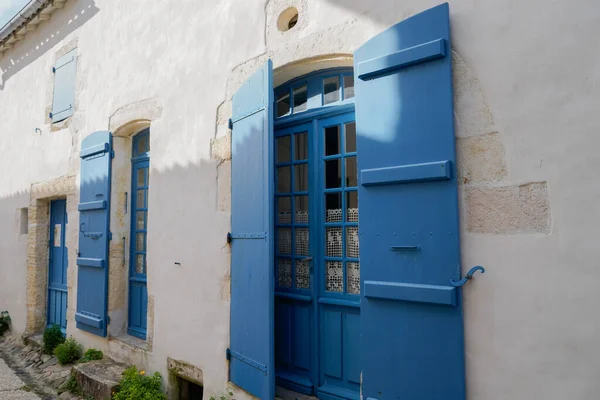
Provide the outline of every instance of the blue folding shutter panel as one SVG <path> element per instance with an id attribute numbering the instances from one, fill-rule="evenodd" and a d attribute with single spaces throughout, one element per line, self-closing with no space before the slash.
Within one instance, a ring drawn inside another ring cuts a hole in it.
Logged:
<path id="1" fill-rule="evenodd" d="M 273 235 L 274 216 L 273 155 L 273 109 L 272 64 L 270 59 L 262 68 L 249 78 L 233 97 L 232 136 L 232 187 L 231 246 L 231 332 L 228 356 L 230 363 L 230 381 L 261 399 L 274 399 L 274 258 Z"/>
<path id="2" fill-rule="evenodd" d="M 91 134 L 83 140 L 80 155 L 81 160 L 80 181 L 79 226 L 79 243 L 77 263 L 78 267 L 77 311 L 75 317 L 77 328 L 101 336 L 107 336 L 108 262 L 110 207 L 112 136 L 109 131 L 100 131 Z"/>
<path id="3" fill-rule="evenodd" d="M 460 279 L 459 228 L 453 121 L 452 70 L 448 4 L 442 4 L 395 25 L 369 41 L 355 52 L 356 110 L 358 165 L 360 173 L 359 197 L 361 212 L 361 315 L 363 390 L 363 399 L 430 399 L 461 400 L 465 398 L 463 325 L 460 292 L 449 284 L 451 279 Z"/>
<path id="4" fill-rule="evenodd" d="M 54 73 L 54 83 L 53 102 L 51 116 L 52 123 L 59 122 L 73 115 L 74 109 L 75 93 L 77 62 L 77 49 L 74 49 L 57 60 L 53 69 Z"/>

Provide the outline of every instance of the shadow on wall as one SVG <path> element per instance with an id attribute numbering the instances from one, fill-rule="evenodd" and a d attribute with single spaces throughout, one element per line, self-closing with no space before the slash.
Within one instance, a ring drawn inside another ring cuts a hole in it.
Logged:
<path id="1" fill-rule="evenodd" d="M 26 302 L 27 248 L 27 236 L 23 230 L 27 229 L 27 225 L 21 225 L 21 209 L 29 206 L 30 190 L 23 190 L 0 198 L 0 250 L 0 309 L 9 311 L 12 321 L 13 329 L 24 330 L 26 322 Z"/>
<path id="2" fill-rule="evenodd" d="M 57 10 L 53 13 L 49 21 L 43 21 L 35 31 L 28 33 L 26 38 L 16 44 L 14 48 L 6 52 L 0 59 L 0 90 L 3 90 L 7 81 L 14 75 L 49 51 L 53 50 L 56 45 L 68 35 L 77 29 L 99 12 L 99 8 L 96 5 L 95 0 L 68 1 L 63 9 Z"/>

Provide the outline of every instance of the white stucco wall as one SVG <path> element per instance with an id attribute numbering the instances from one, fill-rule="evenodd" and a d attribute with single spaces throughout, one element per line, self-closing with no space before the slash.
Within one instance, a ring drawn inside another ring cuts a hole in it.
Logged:
<path id="1" fill-rule="evenodd" d="M 167 374 L 167 357 L 183 360 L 202 369 L 207 395 L 225 394 L 228 372 L 224 354 L 229 341 L 228 252 L 224 242 L 230 221 L 226 194 L 227 164 L 211 157 L 211 138 L 227 136 L 224 118 L 217 118 L 217 107 L 227 116 L 227 100 L 246 75 L 266 57 L 272 57 L 276 68 L 305 58 L 328 54 L 349 54 L 370 37 L 406 17 L 435 5 L 436 1 L 293 0 L 196 2 L 73 0 L 0 58 L 3 74 L 0 93 L 0 308 L 10 311 L 16 334 L 25 330 L 27 245 L 19 233 L 17 209 L 28 206 L 31 184 L 78 172 L 79 141 L 92 131 L 108 129 L 110 117 L 121 107 L 152 98 L 163 107 L 159 117 L 151 122 L 151 187 L 149 196 L 148 287 L 154 303 L 152 351 L 134 352 L 77 330 L 72 319 L 76 294 L 74 257 L 70 256 L 69 333 L 87 346 L 118 352 L 117 357 L 143 363 L 146 368 Z M 450 4 L 455 67 L 457 133 L 465 178 L 461 190 L 463 269 L 483 264 L 487 271 L 464 288 L 468 398 L 480 400 L 521 399 L 589 399 L 597 397 L 600 385 L 596 378 L 600 357 L 600 320 L 595 316 L 600 293 L 595 287 L 600 271 L 595 266 L 599 251 L 594 239 L 600 208 L 595 202 L 600 192 L 591 172 L 600 162 L 598 148 L 600 63 L 596 54 L 600 7 L 595 1 L 524 1 L 490 0 L 485 2 L 455 1 Z M 77 110 L 67 128 L 52 132 L 46 120 L 52 65 L 61 46 L 78 39 Z M 301 10 L 298 26 L 283 35 L 275 29 L 277 14 L 292 4 Z M 532 202 L 523 202 L 515 186 L 546 181 Z M 69 215 L 72 236 L 76 234 L 77 212 Z M 478 165 L 491 166 L 487 171 L 477 173 Z M 487 156 L 477 160 L 479 147 Z M 539 215 L 539 207 L 546 207 L 548 214 Z M 472 216 L 486 215 L 484 223 Z M 515 208 L 502 205 L 514 200 Z M 479 135 L 494 134 L 479 141 Z"/>

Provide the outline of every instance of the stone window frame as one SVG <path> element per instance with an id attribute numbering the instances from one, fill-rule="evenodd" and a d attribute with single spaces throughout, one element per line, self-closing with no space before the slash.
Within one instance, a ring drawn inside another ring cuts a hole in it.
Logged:
<path id="1" fill-rule="evenodd" d="M 148 277 L 148 307 L 146 340 L 127 335 L 129 296 L 129 279 L 130 243 L 131 235 L 129 214 L 131 206 L 131 164 L 132 144 L 134 136 L 146 129 L 152 129 L 152 125 L 161 117 L 163 108 L 158 100 L 152 98 L 135 102 L 116 109 L 109 118 L 108 130 L 113 133 L 113 147 L 115 154 L 113 161 L 111 181 L 111 210 L 110 221 L 113 238 L 109 245 L 109 290 L 108 311 L 111 321 L 109 328 L 109 340 L 116 340 L 143 351 L 152 351 L 154 332 L 154 297 L 151 291 L 150 277 Z M 125 208 L 128 213 L 124 215 Z"/>

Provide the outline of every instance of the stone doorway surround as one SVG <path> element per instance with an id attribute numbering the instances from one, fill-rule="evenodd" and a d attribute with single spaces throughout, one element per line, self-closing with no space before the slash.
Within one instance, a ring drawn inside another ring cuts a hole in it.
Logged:
<path id="1" fill-rule="evenodd" d="M 49 206 L 51 200 L 60 199 L 66 199 L 67 207 L 68 223 L 66 229 L 66 243 L 70 265 L 76 259 L 77 237 L 77 188 L 75 176 L 64 176 L 31 185 L 28 220 L 27 266 L 26 283 L 26 300 L 27 314 L 25 334 L 30 335 L 42 332 L 46 324 L 48 265 L 49 260 L 48 255 L 49 228 L 50 214 Z M 67 268 L 68 299 L 67 312 L 67 321 L 71 321 L 73 313 L 72 300 L 76 295 L 73 290 L 76 277 L 75 268 Z"/>

